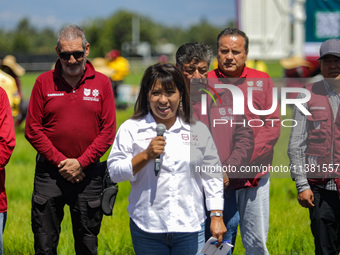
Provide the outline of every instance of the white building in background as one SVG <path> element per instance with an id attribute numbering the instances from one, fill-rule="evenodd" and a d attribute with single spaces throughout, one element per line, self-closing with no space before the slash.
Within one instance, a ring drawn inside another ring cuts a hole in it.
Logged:
<path id="1" fill-rule="evenodd" d="M 303 57 L 307 56 L 312 57 L 317 57 L 321 42 L 331 38 L 340 38 L 340 0 L 235 0 L 237 8 L 237 22 L 240 29 L 246 32 L 250 39 L 249 52 L 249 58 L 256 59 L 280 59 L 295 55 Z"/>
<path id="2" fill-rule="evenodd" d="M 238 27 L 248 35 L 250 41 L 249 48 L 249 53 L 248 57 L 251 59 L 279 59 L 287 57 L 291 53 L 292 49 L 290 37 L 291 29 L 290 25 L 291 23 L 290 19 L 291 15 L 290 8 L 290 0 L 237 0 L 238 23 Z"/>

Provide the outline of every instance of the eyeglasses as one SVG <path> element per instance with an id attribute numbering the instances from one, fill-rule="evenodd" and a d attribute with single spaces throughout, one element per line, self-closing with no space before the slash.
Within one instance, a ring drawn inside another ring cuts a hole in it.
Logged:
<path id="1" fill-rule="evenodd" d="M 83 58 L 85 53 L 85 51 L 76 51 L 72 52 L 59 52 L 59 57 L 64 60 L 70 60 L 71 55 L 77 60 Z"/>

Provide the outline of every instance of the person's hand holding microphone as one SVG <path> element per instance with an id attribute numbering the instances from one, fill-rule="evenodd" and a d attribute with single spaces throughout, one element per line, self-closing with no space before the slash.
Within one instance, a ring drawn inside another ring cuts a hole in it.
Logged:
<path id="1" fill-rule="evenodd" d="M 164 152 L 164 150 L 166 143 L 165 139 L 163 136 L 166 130 L 165 124 L 159 123 L 156 128 L 157 136 L 151 140 L 150 144 L 149 145 L 146 149 L 146 150 L 139 154 L 135 156 L 132 160 L 133 170 L 133 174 L 135 174 L 143 168 L 150 160 L 155 159 L 155 174 L 157 177 L 160 169 L 161 163 L 160 155 Z"/>

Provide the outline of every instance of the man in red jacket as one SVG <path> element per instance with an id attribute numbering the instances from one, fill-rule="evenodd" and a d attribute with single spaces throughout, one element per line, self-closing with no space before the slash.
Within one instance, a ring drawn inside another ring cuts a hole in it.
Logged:
<path id="1" fill-rule="evenodd" d="M 63 28 L 59 32 L 56 50 L 58 57 L 54 70 L 44 73 L 38 77 L 33 88 L 28 109 L 25 131 L 26 138 L 37 151 L 37 160 L 35 174 L 34 189 L 32 199 L 32 228 L 34 235 L 35 243 L 34 247 L 37 254 L 48 253 L 56 254 L 60 230 L 60 225 L 64 215 L 63 211 L 65 204 L 69 204 L 75 242 L 75 250 L 77 254 L 97 254 L 98 236 L 103 215 L 100 207 L 103 178 L 106 167 L 106 162 L 99 163 L 100 159 L 113 142 L 116 130 L 116 126 L 114 102 L 112 87 L 108 77 L 96 71 L 87 59 L 90 50 L 90 46 L 85 37 L 83 30 L 79 26 L 71 25 Z"/>
<path id="2" fill-rule="evenodd" d="M 3 254 L 3 232 L 5 227 L 7 216 L 7 199 L 5 187 L 5 167 L 9 160 L 14 149 L 16 140 L 15 141 L 15 136 L 13 120 L 10 106 L 8 97 L 5 91 L 1 87 L 1 83 L 0 85 L 0 139 L 0 200 L 0 254 Z M 0 74 L 0 83 L 2 82 Z"/>
<path id="3" fill-rule="evenodd" d="M 244 113 L 247 119 L 247 125 L 252 127 L 254 136 L 254 150 L 248 168 L 242 168 L 239 177 L 244 180 L 243 188 L 236 190 L 236 199 L 240 216 L 240 227 L 242 242 L 247 254 L 268 254 L 266 243 L 269 225 L 269 193 L 270 181 L 268 171 L 269 167 L 263 169 L 263 166 L 268 166 L 272 163 L 273 153 L 273 148 L 279 137 L 280 131 L 280 111 L 278 105 L 274 106 L 274 112 L 264 115 L 259 115 L 249 108 L 247 103 L 248 99 L 248 90 L 252 88 L 252 100 L 253 108 L 264 111 L 272 108 L 272 97 L 273 84 L 268 74 L 247 67 L 245 63 L 247 59 L 249 39 L 244 32 L 236 28 L 226 28 L 217 36 L 217 44 L 218 50 L 217 54 L 218 68 L 209 72 L 208 77 L 211 83 L 231 84 L 235 86 L 243 92 L 244 100 Z M 242 171 L 251 169 L 251 177 L 243 175 Z"/>
<path id="4" fill-rule="evenodd" d="M 217 148 L 220 160 L 224 168 L 232 167 L 236 169 L 248 164 L 252 154 L 254 145 L 253 134 L 251 127 L 239 125 L 230 126 L 226 125 L 218 125 L 214 126 L 214 119 L 234 120 L 236 122 L 242 122 L 246 117 L 242 115 L 233 115 L 231 109 L 233 101 L 230 93 L 225 90 L 217 95 L 221 100 L 216 99 L 217 104 L 215 105 L 213 100 L 209 97 L 207 101 L 209 108 L 207 115 L 202 115 L 200 97 L 203 91 L 199 91 L 200 86 L 204 88 L 207 81 L 207 76 L 212 56 L 212 51 L 209 46 L 203 43 L 194 42 L 185 44 L 180 46 L 176 53 L 176 64 L 180 69 L 186 79 L 186 83 L 190 90 L 193 113 L 194 118 L 204 123 L 209 129 L 214 139 L 215 144 Z M 225 241 L 229 241 L 232 245 L 235 245 L 239 220 L 239 215 L 235 196 L 236 190 L 243 187 L 245 179 L 233 178 L 240 174 L 227 171 L 224 180 L 224 211 L 222 216 L 228 231 L 223 238 Z M 211 236 L 210 227 L 210 216 L 208 213 L 205 225 L 205 239 L 208 240 Z M 233 251 L 233 248 L 226 254 L 231 255 Z"/>
<path id="5" fill-rule="evenodd" d="M 315 250 L 315 254 L 340 254 L 340 248 L 340 133 L 340 113 L 339 109 L 340 101 L 340 39 L 331 39 L 322 43 L 320 50 L 320 58 L 321 70 L 324 80 L 304 86 L 311 92 L 311 99 L 303 105 L 312 114 L 307 116 L 305 115 L 295 107 L 293 117 L 298 124 L 292 128 L 289 144 L 288 153 L 291 165 L 291 174 L 295 182 L 298 193 L 298 200 L 301 206 L 309 209 L 311 224 L 311 230 L 314 237 Z"/>

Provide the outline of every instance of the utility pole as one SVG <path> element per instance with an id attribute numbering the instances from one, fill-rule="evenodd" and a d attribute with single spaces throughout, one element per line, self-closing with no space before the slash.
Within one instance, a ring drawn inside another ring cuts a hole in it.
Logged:
<path id="1" fill-rule="evenodd" d="M 140 20 L 138 14 L 136 17 L 134 14 L 132 21 L 132 43 L 133 47 L 137 47 L 140 43 Z"/>
<path id="2" fill-rule="evenodd" d="M 306 19 L 305 4 L 306 0 L 295 0 L 293 4 L 292 10 L 294 25 L 294 55 L 301 56 L 299 57 L 304 57 L 304 53 L 305 35 L 305 23 Z"/>

